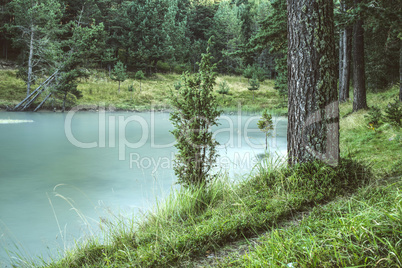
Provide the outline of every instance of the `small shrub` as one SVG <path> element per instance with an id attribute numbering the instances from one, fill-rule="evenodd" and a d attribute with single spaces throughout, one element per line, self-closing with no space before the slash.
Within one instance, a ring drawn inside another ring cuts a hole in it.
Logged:
<path id="1" fill-rule="evenodd" d="M 396 99 L 395 98 L 394 102 L 389 103 L 386 109 L 385 110 L 385 121 L 391 124 L 392 125 L 399 127 L 402 127 L 402 110 L 401 103 Z"/>
<path id="2" fill-rule="evenodd" d="M 170 72 L 171 67 L 170 67 L 169 63 L 161 61 L 158 61 L 156 65 L 158 71 L 162 72 L 163 73 Z"/>
<path id="3" fill-rule="evenodd" d="M 268 137 L 271 133 L 271 132 L 274 128 L 272 120 L 272 115 L 268 113 L 267 109 L 266 108 L 263 112 L 261 119 L 259 120 L 257 124 L 259 129 L 265 133 L 265 139 L 266 149 L 267 151 L 268 141 Z"/>
<path id="4" fill-rule="evenodd" d="M 185 64 L 179 64 L 175 66 L 174 67 L 174 72 L 178 74 L 181 74 L 187 71 L 190 71 L 190 69 L 189 65 Z"/>
<path id="5" fill-rule="evenodd" d="M 224 81 L 219 84 L 219 88 L 217 92 L 222 95 L 225 95 L 229 93 L 229 89 L 230 90 L 228 85 L 226 81 Z"/>
<path id="6" fill-rule="evenodd" d="M 374 126 L 372 127 L 376 127 L 380 126 L 380 123 L 382 118 L 382 114 L 380 108 L 373 106 L 368 113 L 369 114 L 364 116 L 368 122 L 368 124 Z"/>

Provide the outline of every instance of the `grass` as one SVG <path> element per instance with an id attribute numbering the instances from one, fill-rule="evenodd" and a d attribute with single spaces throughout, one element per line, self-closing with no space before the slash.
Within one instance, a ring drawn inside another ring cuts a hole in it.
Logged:
<path id="1" fill-rule="evenodd" d="M 381 126 L 374 130 L 369 128 L 367 116 L 368 110 L 362 110 L 356 113 L 351 113 L 352 107 L 352 102 L 340 104 L 341 117 L 340 126 L 340 138 L 341 150 L 345 157 L 349 157 L 361 160 L 370 165 L 380 177 L 387 176 L 394 176 L 402 174 L 402 160 L 401 156 L 402 140 L 401 129 L 384 122 Z M 388 104 L 399 94 L 399 87 L 394 87 L 389 90 L 379 93 L 369 93 L 367 97 L 369 106 L 378 106 L 383 112 Z"/>
<path id="2" fill-rule="evenodd" d="M 315 207 L 308 216 L 291 226 L 273 229 L 267 234 L 257 240 L 258 246 L 243 256 L 231 256 L 219 262 L 218 266 L 224 267 L 228 266 L 245 267 L 295 267 L 402 267 L 402 196 L 401 191 L 402 183 L 399 179 L 397 182 L 389 182 L 381 184 L 375 183 L 361 189 L 350 197 L 343 197 L 326 205 Z"/>
<path id="3" fill-rule="evenodd" d="M 174 74 L 156 74 L 141 81 L 141 91 L 140 88 L 140 82 L 134 79 L 134 73 L 129 73 L 129 79 L 121 83 L 121 90 L 118 94 L 118 83 L 110 79 L 105 71 L 99 70 L 91 70 L 88 79 L 80 79 L 78 88 L 84 95 L 73 105 L 81 105 L 97 109 L 98 106 L 103 104 L 117 110 L 133 110 L 137 111 L 155 109 L 170 109 L 170 105 L 171 91 L 174 91 L 174 84 L 180 79 L 180 75 Z M 267 108 L 276 114 L 285 115 L 288 110 L 280 105 L 284 103 L 279 97 L 277 92 L 273 87 L 275 82 L 269 79 L 262 83 L 260 88 L 257 92 L 256 90 L 254 100 L 252 92 L 248 90 L 248 83 L 247 79 L 237 76 L 219 76 L 216 81 L 215 91 L 218 91 L 219 83 L 225 80 L 228 84 L 230 89 L 228 95 L 220 95 L 216 93 L 220 105 L 225 112 L 230 112 L 237 111 L 240 104 L 243 112 L 255 113 Z M 26 88 L 23 82 L 16 78 L 16 71 L 8 70 L 0 70 L 0 101 L 0 108 L 12 107 L 24 98 L 26 93 Z M 50 100 L 45 104 L 44 108 L 53 110 L 53 107 L 60 108 L 62 102 L 59 100 Z M 134 90 L 132 92 L 128 91 L 129 86 L 133 86 Z"/>

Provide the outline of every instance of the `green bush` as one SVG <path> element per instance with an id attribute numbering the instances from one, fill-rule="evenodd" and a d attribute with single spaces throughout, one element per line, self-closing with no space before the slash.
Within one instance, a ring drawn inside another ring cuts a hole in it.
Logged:
<path id="1" fill-rule="evenodd" d="M 170 72 L 171 68 L 169 64 L 169 63 L 161 61 L 158 61 L 156 65 L 158 71 L 164 73 Z"/>
<path id="2" fill-rule="evenodd" d="M 372 127 L 376 127 L 380 126 L 380 123 L 382 118 L 382 114 L 380 108 L 373 106 L 368 113 L 369 114 L 364 116 L 368 122 L 368 124 L 374 126 Z"/>
<path id="3" fill-rule="evenodd" d="M 217 92 L 222 95 L 225 95 L 229 93 L 229 89 L 230 90 L 228 85 L 226 81 L 225 80 L 219 84 L 219 88 Z"/>
<path id="4" fill-rule="evenodd" d="M 402 127 L 402 110 L 401 103 L 397 100 L 399 99 L 395 99 L 394 102 L 389 103 L 386 109 L 385 110 L 385 121 L 386 121 L 392 125 L 399 127 Z"/>

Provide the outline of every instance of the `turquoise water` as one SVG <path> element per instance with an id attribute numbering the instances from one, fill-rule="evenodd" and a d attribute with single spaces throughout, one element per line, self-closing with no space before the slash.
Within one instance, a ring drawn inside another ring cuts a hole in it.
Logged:
<path id="1" fill-rule="evenodd" d="M 91 234 L 100 234 L 99 227 L 103 219 L 117 216 L 130 218 L 134 215 L 152 207 L 156 197 L 163 198 L 175 184 L 176 178 L 172 169 L 172 161 L 175 150 L 168 113 L 126 113 L 82 112 L 61 114 L 57 113 L 14 113 L 0 112 L 0 267 L 7 266 L 10 259 L 18 258 L 18 254 L 35 259 L 41 254 L 47 260 L 49 255 L 57 256 L 60 252 L 74 244 L 74 239 L 80 240 Z M 234 178 L 248 174 L 257 161 L 255 156 L 264 152 L 265 144 L 264 134 L 257 129 L 258 116 L 234 115 L 221 116 L 221 125 L 214 128 L 215 137 L 222 145 L 219 149 L 220 157 L 218 161 L 219 168 L 227 172 Z M 270 148 L 282 154 L 286 151 L 286 120 L 282 118 L 275 118 L 276 130 L 275 137 L 270 139 Z"/>

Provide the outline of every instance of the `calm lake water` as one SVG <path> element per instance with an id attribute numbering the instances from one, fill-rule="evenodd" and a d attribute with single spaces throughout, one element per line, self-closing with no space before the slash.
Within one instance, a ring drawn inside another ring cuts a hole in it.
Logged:
<path id="1" fill-rule="evenodd" d="M 172 160 L 175 152 L 173 135 L 169 132 L 172 128 L 168 113 L 109 113 L 81 112 L 61 114 L 57 113 L 16 113 L 0 112 L 0 267 L 7 267 L 10 258 L 16 258 L 16 253 L 36 259 L 41 255 L 47 260 L 49 254 L 55 256 L 66 247 L 70 247 L 75 239 L 79 241 L 92 233 L 99 234 L 99 223 L 104 219 L 118 215 L 129 217 L 148 209 L 155 203 L 156 198 L 160 199 L 167 195 L 176 181 L 172 167 Z M 221 126 L 213 128 L 216 138 L 222 145 L 219 149 L 220 157 L 218 161 L 219 168 L 228 172 L 233 178 L 248 174 L 257 161 L 255 156 L 264 152 L 265 146 L 265 135 L 257 129 L 258 116 L 249 116 L 236 113 L 232 115 L 225 115 L 220 118 Z M 275 118 L 276 130 L 275 137 L 270 139 L 270 150 L 283 154 L 286 150 L 286 118 Z"/>

